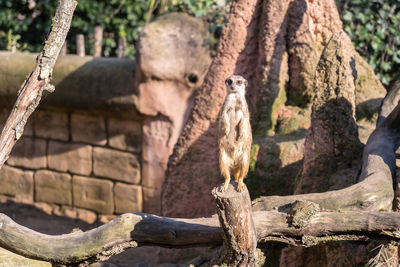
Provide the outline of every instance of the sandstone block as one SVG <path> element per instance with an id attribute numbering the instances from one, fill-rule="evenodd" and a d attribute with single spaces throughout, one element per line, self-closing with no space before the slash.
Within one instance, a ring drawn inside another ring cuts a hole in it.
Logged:
<path id="1" fill-rule="evenodd" d="M 71 172 L 75 174 L 88 175 L 91 173 L 92 167 L 92 147 L 89 145 L 78 144 L 64 143 L 56 141 L 49 141 L 48 158 L 48 164 L 49 168 L 63 172 Z"/>
<path id="2" fill-rule="evenodd" d="M 115 211 L 117 213 L 138 212 L 142 212 L 142 187 L 135 185 L 129 185 L 121 183 L 116 183 L 114 189 Z"/>
<path id="3" fill-rule="evenodd" d="M 22 167 L 32 169 L 38 169 L 47 167 L 46 154 L 46 140 L 38 138 L 28 137 L 22 137 L 16 144 L 13 149 L 7 162 L 9 165 Z"/>
<path id="4" fill-rule="evenodd" d="M 110 181 L 80 176 L 73 176 L 73 202 L 76 207 L 84 208 L 92 210 L 99 213 L 112 214 L 114 210 L 113 191 L 112 193 L 113 183 Z"/>
<path id="5" fill-rule="evenodd" d="M 130 120 L 125 120 L 109 118 L 107 122 L 108 126 L 109 140 L 109 144 L 110 146 L 118 149 L 130 151 L 135 152 L 141 152 L 141 126 L 139 122 L 134 121 Z"/>
<path id="6" fill-rule="evenodd" d="M 71 130 L 72 140 L 78 142 L 84 142 L 92 144 L 102 145 L 106 145 L 107 142 L 105 125 L 104 118 L 99 116 L 92 116 L 81 114 L 71 114 Z"/>
<path id="7" fill-rule="evenodd" d="M 4 165 L 0 170 L 0 194 L 8 195 L 9 196 L 14 197 L 18 200 L 24 200 L 33 201 L 33 171 L 24 171 L 19 169 Z"/>
<path id="8" fill-rule="evenodd" d="M 166 163 L 154 162 L 150 162 L 144 161 L 142 164 L 142 185 L 147 187 L 160 189 L 164 180 L 165 176 L 165 172 L 167 165 Z"/>
<path id="9" fill-rule="evenodd" d="M 58 112 L 50 111 L 38 110 L 34 112 L 35 120 L 35 132 L 36 136 L 45 138 L 49 138 L 64 141 L 68 141 L 69 137 L 68 122 L 68 117 L 67 113 Z"/>
<path id="10" fill-rule="evenodd" d="M 110 178 L 127 183 L 138 184 L 140 183 L 140 166 L 139 161 L 137 157 L 131 153 L 126 152 L 122 152 L 107 148 L 95 147 L 93 151 L 93 158 L 94 162 L 93 167 L 93 171 L 96 176 L 106 177 Z"/>
<path id="11" fill-rule="evenodd" d="M 155 189 L 151 188 L 143 187 L 143 212 L 159 215 L 160 213 L 160 208 L 161 190 L 159 189 Z"/>
<path id="12" fill-rule="evenodd" d="M 61 173 L 45 170 L 40 170 L 35 173 L 35 201 L 70 205 L 72 204 L 72 195 L 71 176 L 65 173 Z"/>

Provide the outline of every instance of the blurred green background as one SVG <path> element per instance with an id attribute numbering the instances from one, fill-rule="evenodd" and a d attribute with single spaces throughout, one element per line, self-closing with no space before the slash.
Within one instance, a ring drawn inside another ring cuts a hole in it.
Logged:
<path id="1" fill-rule="evenodd" d="M 85 35 L 86 54 L 93 55 L 93 37 L 94 27 L 100 25 L 104 28 L 103 45 L 103 56 L 117 56 L 118 37 L 125 37 L 127 41 L 126 54 L 127 58 L 133 58 L 135 53 L 135 45 L 140 31 L 147 22 L 166 12 L 185 12 L 197 17 L 200 17 L 209 23 L 209 28 L 213 38 L 209 40 L 209 44 L 215 49 L 222 29 L 226 22 L 231 0 L 82 0 L 78 0 L 78 2 L 68 39 L 68 53 L 75 53 L 75 35 L 81 33 Z M 392 80 L 396 78 L 400 64 L 400 49 L 396 49 L 400 44 L 400 1 L 382 0 L 335 0 L 346 31 L 352 40 L 357 50 L 368 62 L 385 86 L 389 85 Z M 13 50 L 35 52 L 40 50 L 44 39 L 49 30 L 58 0 L 0 0 L 0 50 Z"/>

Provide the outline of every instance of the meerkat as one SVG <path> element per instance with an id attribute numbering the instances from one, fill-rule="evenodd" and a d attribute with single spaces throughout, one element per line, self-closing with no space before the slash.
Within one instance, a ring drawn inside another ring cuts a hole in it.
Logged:
<path id="1" fill-rule="evenodd" d="M 247 80 L 238 75 L 232 75 L 226 79 L 225 84 L 227 90 L 227 94 L 220 117 L 219 124 L 218 144 L 219 148 L 219 163 L 222 176 L 224 176 L 225 180 L 223 187 L 221 189 L 222 193 L 226 191 L 231 179 L 231 169 L 233 172 L 234 180 L 238 182 L 237 190 L 240 192 L 243 190 L 244 186 L 243 180 L 248 172 L 250 160 L 250 152 L 252 141 L 252 135 L 249 117 L 249 113 L 247 103 L 245 97 L 245 89 L 248 84 Z"/>

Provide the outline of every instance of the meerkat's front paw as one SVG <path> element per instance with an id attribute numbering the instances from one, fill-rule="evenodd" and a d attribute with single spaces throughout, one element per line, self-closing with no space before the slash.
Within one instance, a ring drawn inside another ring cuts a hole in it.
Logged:
<path id="1" fill-rule="evenodd" d="M 241 181 L 238 182 L 237 190 L 238 192 L 242 192 L 244 188 L 244 183 Z"/>
<path id="2" fill-rule="evenodd" d="M 229 184 L 230 183 L 223 183 L 225 184 L 221 187 L 220 192 L 226 192 L 228 188 Z"/>

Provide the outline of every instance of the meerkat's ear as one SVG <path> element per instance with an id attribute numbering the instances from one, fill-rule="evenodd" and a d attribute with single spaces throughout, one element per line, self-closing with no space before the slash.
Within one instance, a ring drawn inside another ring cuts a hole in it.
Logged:
<path id="1" fill-rule="evenodd" d="M 248 85 L 248 81 L 246 80 L 244 80 L 245 87 L 249 86 Z"/>

